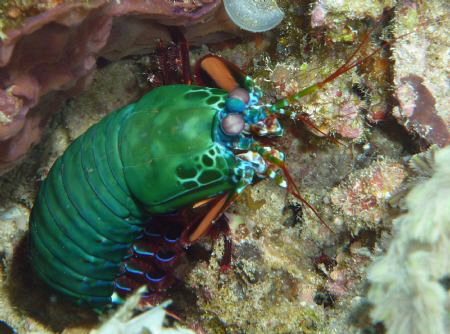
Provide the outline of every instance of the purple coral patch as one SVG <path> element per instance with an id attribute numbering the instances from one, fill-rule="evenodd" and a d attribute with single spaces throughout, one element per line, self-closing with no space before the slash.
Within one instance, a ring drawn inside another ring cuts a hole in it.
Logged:
<path id="1" fill-rule="evenodd" d="M 23 157 L 30 147 L 40 139 L 42 130 L 50 114 L 58 110 L 58 107 L 29 111 L 39 103 L 42 96 L 54 92 L 64 92 L 65 96 L 74 94 L 88 84 L 96 67 L 96 60 L 100 56 L 110 59 L 117 59 L 132 54 L 145 54 L 156 45 L 158 39 L 169 41 L 170 37 L 164 25 L 174 25 L 186 27 L 185 32 L 190 42 L 198 43 L 207 40 L 222 39 L 235 29 L 231 24 L 224 24 L 225 16 L 218 0 L 201 1 L 190 7 L 185 7 L 185 2 L 174 2 L 162 0 L 123 0 L 119 2 L 103 0 L 93 0 L 88 2 L 67 2 L 28 18 L 19 27 L 6 31 L 6 38 L 0 40 L 0 173 Z"/>
<path id="2" fill-rule="evenodd" d="M 450 135 L 448 126 L 442 118 L 437 114 L 436 107 L 436 101 L 434 97 L 428 89 L 423 83 L 423 79 L 416 75 L 411 74 L 401 79 L 401 85 L 398 90 L 398 96 L 403 113 L 408 119 L 405 126 L 422 137 L 432 144 L 437 144 L 442 147 L 446 145 L 450 142 Z"/>

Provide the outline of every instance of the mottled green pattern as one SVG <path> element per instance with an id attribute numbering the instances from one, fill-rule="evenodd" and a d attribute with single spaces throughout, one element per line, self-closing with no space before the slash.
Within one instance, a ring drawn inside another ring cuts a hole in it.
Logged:
<path id="1" fill-rule="evenodd" d="M 146 206 L 147 210 L 153 213 L 169 212 L 193 202 L 233 188 L 228 177 L 234 165 L 234 156 L 213 140 L 216 114 L 226 95 L 224 91 L 208 88 L 179 85 L 162 87 L 141 99 L 136 106 L 136 111 L 131 115 L 122 129 L 120 151 L 122 155 L 125 178 L 133 194 Z M 148 191 L 149 184 L 158 191 Z"/>
<path id="2" fill-rule="evenodd" d="M 231 178 L 235 162 L 233 154 L 214 140 L 214 130 L 217 126 L 216 113 L 222 107 L 227 93 L 221 90 L 194 86 L 177 85 L 158 88 L 149 93 L 137 102 L 110 114 L 72 143 L 63 155 L 56 162 L 41 187 L 32 212 L 31 223 L 31 256 L 33 265 L 37 272 L 49 285 L 66 295 L 90 304 L 108 303 L 113 292 L 113 283 L 122 262 L 131 244 L 142 231 L 143 224 L 152 214 L 170 212 L 195 202 L 233 189 L 234 185 Z"/>

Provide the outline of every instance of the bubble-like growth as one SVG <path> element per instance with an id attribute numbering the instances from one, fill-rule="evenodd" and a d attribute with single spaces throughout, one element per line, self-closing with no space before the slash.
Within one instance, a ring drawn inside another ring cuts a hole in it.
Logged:
<path id="1" fill-rule="evenodd" d="M 254 32 L 262 32 L 270 30 L 278 25 L 282 21 L 284 14 L 278 6 L 275 0 L 248 0 L 244 1 L 240 0 L 224 0 L 225 9 L 231 20 L 242 29 Z"/>

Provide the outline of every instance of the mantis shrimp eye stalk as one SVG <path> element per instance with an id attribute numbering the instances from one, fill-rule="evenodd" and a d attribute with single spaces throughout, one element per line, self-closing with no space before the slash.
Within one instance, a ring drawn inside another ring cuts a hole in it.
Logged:
<path id="1" fill-rule="evenodd" d="M 225 105 L 225 109 L 228 113 L 221 121 L 220 125 L 223 132 L 228 136 L 237 137 L 246 131 L 252 134 L 258 136 L 274 137 L 281 136 L 283 132 L 278 123 L 276 113 L 280 114 L 276 104 L 269 111 L 269 115 L 265 114 L 262 110 L 257 107 L 248 109 L 247 105 L 251 100 L 250 95 L 248 90 L 238 83 L 240 75 L 234 65 L 228 63 L 222 58 L 215 56 L 207 56 L 199 61 L 197 72 L 197 77 L 206 82 L 213 83 L 225 90 L 229 93 Z M 287 187 L 288 192 L 290 193 L 312 210 L 324 226 L 328 229 L 333 232 L 332 230 L 320 216 L 317 210 L 302 197 L 284 162 L 284 155 L 277 150 L 273 150 L 268 147 L 264 147 L 255 142 L 249 147 L 235 147 L 248 152 L 241 155 L 240 157 L 252 165 L 262 167 L 255 173 L 263 177 L 265 175 L 274 179 L 277 184 L 283 187 Z M 249 124 L 247 131 L 245 126 L 245 120 L 253 117 L 262 111 L 264 113 L 263 120 L 250 125 Z M 245 186 L 239 186 L 237 192 L 231 196 L 233 198 L 239 194 Z M 244 176 L 244 185 L 251 182 Z M 281 171 L 284 174 L 285 178 L 279 173 L 275 170 Z M 253 180 L 253 173 L 247 178 Z M 260 158 L 266 162 L 260 161 Z"/>
<path id="2" fill-rule="evenodd" d="M 229 97 L 233 99 L 238 99 L 242 101 L 242 102 L 246 104 L 248 103 L 250 98 L 249 95 L 248 91 L 242 88 L 237 88 L 230 92 Z"/>
<path id="3" fill-rule="evenodd" d="M 245 124 L 243 117 L 241 114 L 234 113 L 226 116 L 222 121 L 221 125 L 224 132 L 228 135 L 232 136 L 240 134 L 243 131 Z"/>

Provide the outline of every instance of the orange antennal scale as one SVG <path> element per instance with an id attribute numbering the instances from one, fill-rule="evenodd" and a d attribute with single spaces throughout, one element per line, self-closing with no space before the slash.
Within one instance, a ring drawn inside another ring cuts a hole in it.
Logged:
<path id="1" fill-rule="evenodd" d="M 185 322 L 185 320 L 181 319 L 179 316 L 172 312 L 167 310 L 165 310 L 165 312 L 167 315 L 180 322 Z"/>
<path id="2" fill-rule="evenodd" d="M 202 200 L 193 204 L 192 207 L 193 209 L 198 208 L 207 204 L 215 199 L 216 198 L 207 198 L 209 199 Z"/>
<path id="3" fill-rule="evenodd" d="M 189 242 L 193 242 L 197 240 L 204 235 L 211 225 L 216 217 L 220 215 L 228 206 L 226 205 L 229 197 L 229 193 L 223 194 L 225 195 L 220 196 L 218 200 L 211 209 L 205 216 L 197 227 L 192 233 L 189 237 Z"/>
<path id="4" fill-rule="evenodd" d="M 220 87 L 229 92 L 233 91 L 234 89 L 238 87 L 238 84 L 230 71 L 222 59 L 218 57 L 212 56 L 204 57 L 200 62 L 200 66 L 216 83 Z"/>

